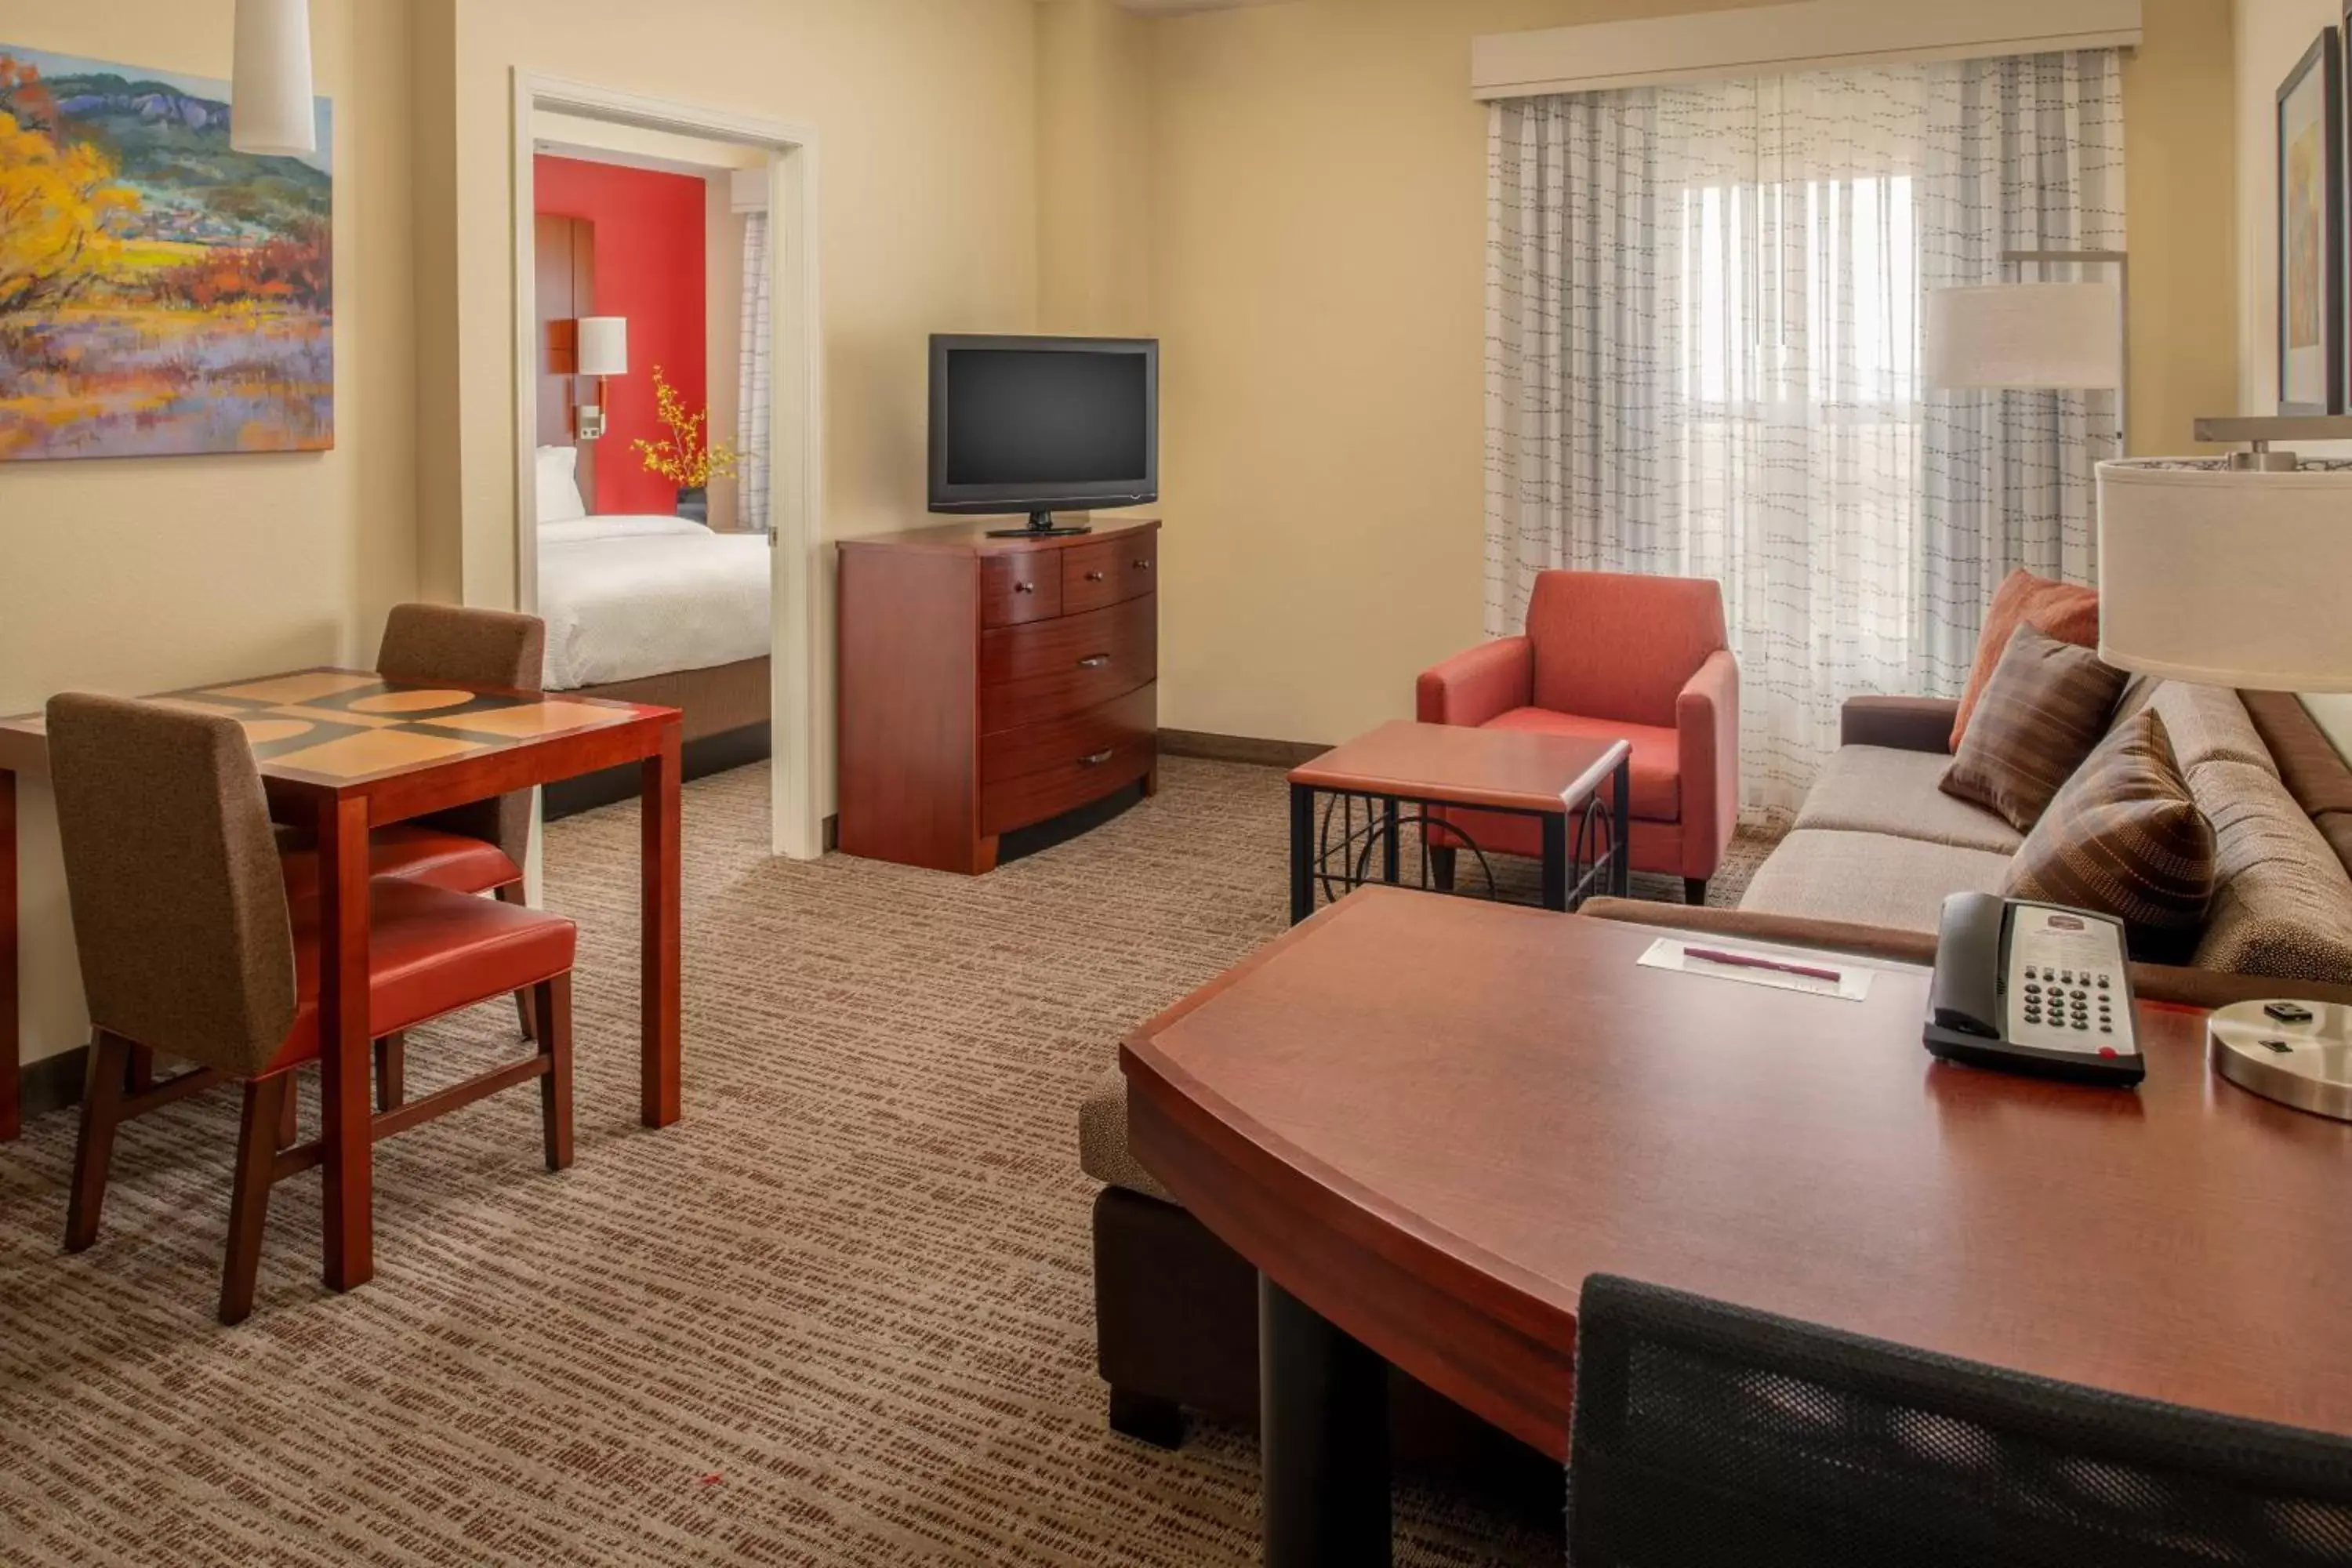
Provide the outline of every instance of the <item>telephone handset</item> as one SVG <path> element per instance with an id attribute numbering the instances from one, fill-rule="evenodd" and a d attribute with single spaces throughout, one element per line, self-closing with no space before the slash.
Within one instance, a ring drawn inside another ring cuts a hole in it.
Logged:
<path id="1" fill-rule="evenodd" d="M 2121 922 L 2090 911 L 1970 892 L 1952 895 L 1944 902 L 1924 1041 L 1928 1051 L 1941 1058 L 1978 1066 L 2122 1086 L 2137 1084 L 2146 1073 L 2134 1032 L 2134 1003 Z"/>

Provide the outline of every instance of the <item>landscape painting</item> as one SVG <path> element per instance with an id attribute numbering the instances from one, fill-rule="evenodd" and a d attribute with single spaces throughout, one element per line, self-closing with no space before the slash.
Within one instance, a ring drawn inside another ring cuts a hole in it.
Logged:
<path id="1" fill-rule="evenodd" d="M 323 449 L 333 446 L 331 109 L 318 100 L 318 153 L 306 158 L 254 156 L 230 149 L 228 84 L 170 72 L 92 61 L 0 43 L 0 461 Z"/>

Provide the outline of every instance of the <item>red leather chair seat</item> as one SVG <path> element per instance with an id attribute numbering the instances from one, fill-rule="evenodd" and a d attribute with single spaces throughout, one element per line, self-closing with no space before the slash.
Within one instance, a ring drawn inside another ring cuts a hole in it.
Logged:
<path id="1" fill-rule="evenodd" d="M 1625 739 L 1631 746 L 1629 813 L 1633 818 L 1671 823 L 1680 820 L 1680 738 L 1677 730 L 1592 718 L 1528 706 L 1502 713 L 1482 727 L 1604 740 Z"/>
<path id="2" fill-rule="evenodd" d="M 487 841 L 407 822 L 375 828 L 370 836 L 371 876 L 390 878 L 463 894 L 483 893 L 521 879 L 522 872 L 504 851 Z M 317 851 L 306 840 L 300 847 L 280 849 L 289 895 L 295 901 L 317 897 L 320 878 Z"/>
<path id="3" fill-rule="evenodd" d="M 577 927 L 566 918 L 392 878 L 379 878 L 372 883 L 370 1036 L 377 1038 L 488 997 L 520 990 L 568 970 L 573 963 Z M 320 904 L 315 898 L 293 902 L 299 1010 L 287 1039 L 267 1071 L 278 1071 L 314 1058 L 319 1055 Z"/>

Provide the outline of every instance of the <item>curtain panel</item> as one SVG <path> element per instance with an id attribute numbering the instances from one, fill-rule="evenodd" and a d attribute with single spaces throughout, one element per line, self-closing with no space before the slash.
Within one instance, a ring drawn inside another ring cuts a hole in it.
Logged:
<path id="1" fill-rule="evenodd" d="M 1505 100 L 1491 110 L 1486 368 L 1486 627 L 1495 636 L 1518 631 L 1537 572 L 1554 567 L 1693 574 L 1719 580 L 1743 676 L 1742 806 L 1750 817 L 1786 817 L 1836 742 L 1839 705 L 1855 692 L 1959 690 L 1990 589 L 2012 565 L 2085 581 L 2094 574 L 2093 463 L 2115 450 L 2113 393 L 1931 393 L 1921 382 L 1923 294 L 1932 287 L 1998 280 L 2004 248 L 2123 248 L 2122 140 L 2117 56 L 2090 50 Z"/>

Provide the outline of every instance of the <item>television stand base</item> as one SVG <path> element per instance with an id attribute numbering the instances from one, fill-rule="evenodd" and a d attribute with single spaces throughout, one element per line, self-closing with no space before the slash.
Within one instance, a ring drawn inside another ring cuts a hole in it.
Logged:
<path id="1" fill-rule="evenodd" d="M 1033 510 L 1025 526 L 986 531 L 989 538 L 1046 538 L 1085 535 L 1092 531 L 1090 524 L 1055 525 L 1051 510 Z"/>

